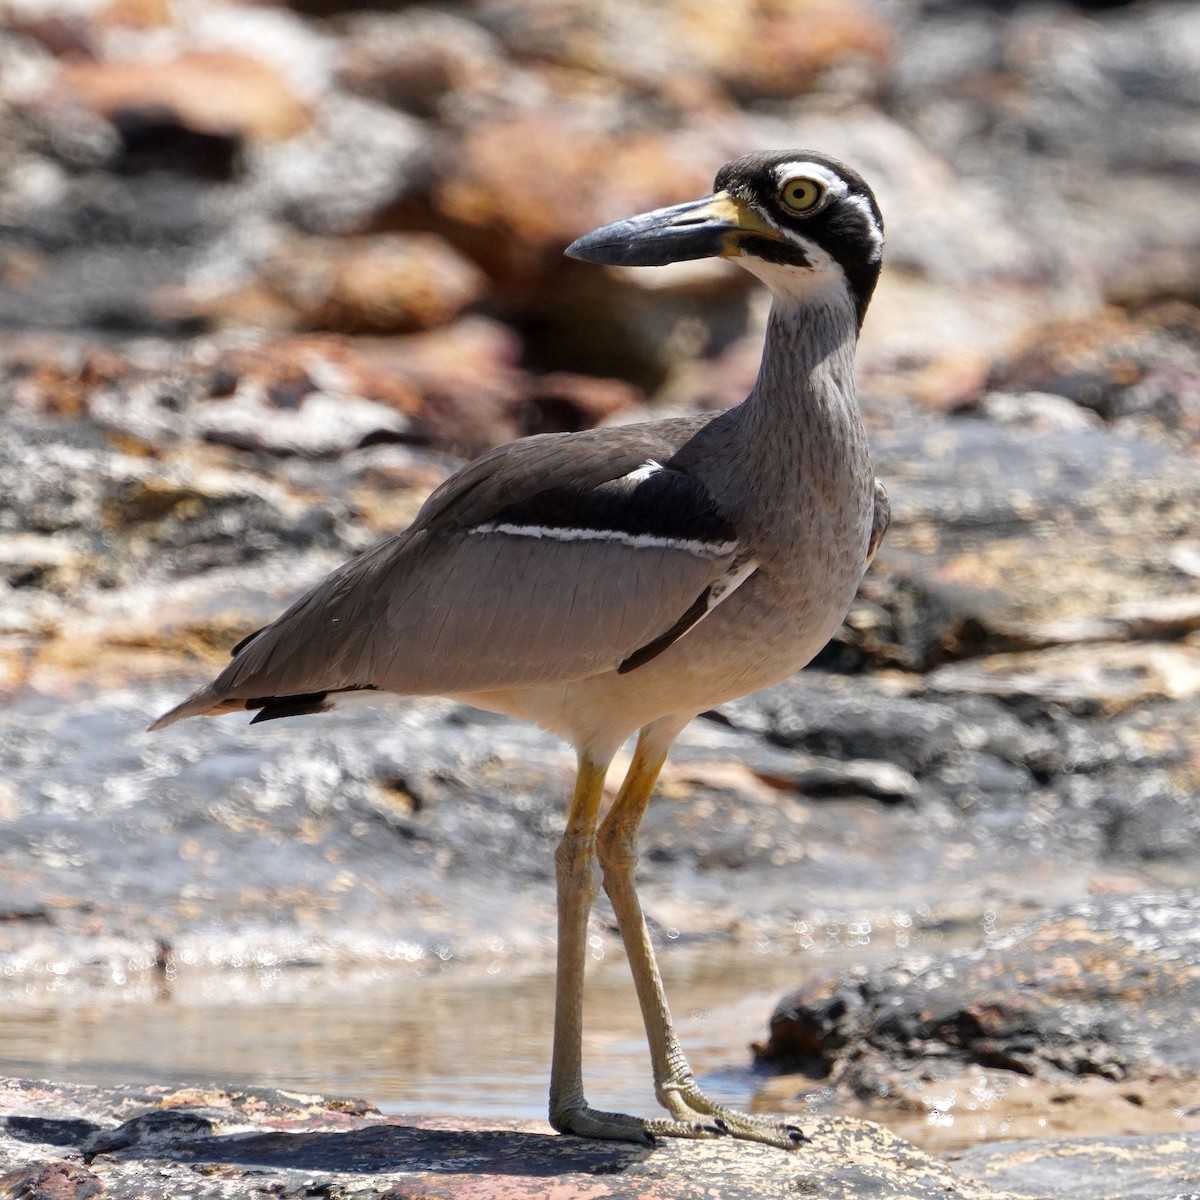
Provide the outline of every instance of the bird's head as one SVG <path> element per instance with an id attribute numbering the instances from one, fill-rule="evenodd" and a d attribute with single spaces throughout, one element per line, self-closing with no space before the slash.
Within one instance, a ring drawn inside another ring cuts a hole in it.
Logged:
<path id="1" fill-rule="evenodd" d="M 750 155 L 726 163 L 716 175 L 714 195 L 611 223 L 582 236 L 566 249 L 567 256 L 605 265 L 648 266 L 709 257 L 731 258 L 763 280 L 778 298 L 817 302 L 834 290 L 850 296 L 860 325 L 878 278 L 884 241 L 882 216 L 870 188 L 856 171 L 833 159 L 811 151 L 794 150 Z"/>

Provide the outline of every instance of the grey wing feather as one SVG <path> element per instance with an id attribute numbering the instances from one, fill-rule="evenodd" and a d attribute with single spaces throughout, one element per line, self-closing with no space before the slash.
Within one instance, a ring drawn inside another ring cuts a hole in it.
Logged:
<path id="1" fill-rule="evenodd" d="M 273 623 L 246 641 L 219 677 L 162 718 L 155 726 L 204 712 L 225 711 L 276 698 L 368 687 L 406 694 L 457 694 L 573 679 L 616 668 L 631 655 L 672 628 L 708 587 L 725 576 L 736 551 L 700 553 L 680 546 L 633 544 L 600 538 L 576 540 L 473 531 L 498 513 L 525 511 L 539 496 L 583 481 L 583 489 L 625 475 L 656 453 L 666 457 L 699 426 L 688 422 L 654 423 L 655 438 L 637 438 L 635 428 L 600 432 L 606 436 L 571 435 L 573 448 L 551 439 L 527 439 L 468 466 L 428 500 L 412 527 L 328 576 Z M 662 435 L 663 425 L 679 425 L 674 438 Z M 693 490 L 701 485 L 680 475 Z"/>

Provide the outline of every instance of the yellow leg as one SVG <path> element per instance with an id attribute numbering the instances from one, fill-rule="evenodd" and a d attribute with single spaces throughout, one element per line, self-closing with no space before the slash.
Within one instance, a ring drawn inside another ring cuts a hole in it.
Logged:
<path id="1" fill-rule="evenodd" d="M 713 1103 L 701 1092 L 677 1039 L 644 915 L 634 885 L 633 876 L 637 862 L 636 835 L 676 730 L 643 729 L 631 767 L 619 794 L 598 832 L 598 852 L 603 870 L 603 880 L 623 939 L 647 1033 L 657 1098 L 674 1116 L 674 1121 L 646 1123 L 651 1132 L 680 1136 L 677 1130 L 697 1126 L 715 1126 L 721 1133 L 791 1149 L 805 1139 L 798 1127 L 763 1120 Z"/>
<path id="2" fill-rule="evenodd" d="M 597 825 L 607 764 L 599 762 L 581 754 L 577 781 L 564 835 L 556 853 L 558 908 L 557 982 L 549 1109 L 550 1124 L 561 1132 L 590 1137 L 634 1141 L 653 1145 L 655 1133 L 674 1133 L 680 1136 L 713 1136 L 717 1131 L 711 1122 L 693 1121 L 676 1131 L 677 1122 L 653 1121 L 592 1109 L 586 1102 L 582 1081 L 581 1044 L 584 970 L 586 959 L 588 914 L 599 888 L 596 854 Z"/>

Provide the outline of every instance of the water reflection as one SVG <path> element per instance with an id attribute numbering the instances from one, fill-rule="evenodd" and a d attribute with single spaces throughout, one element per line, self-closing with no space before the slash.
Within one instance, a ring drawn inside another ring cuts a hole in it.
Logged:
<path id="1" fill-rule="evenodd" d="M 140 985 L 117 992 L 58 993 L 30 986 L 22 1002 L 10 1003 L 0 1030 L 0 1073 L 86 1082 L 167 1082 L 270 1086 L 359 1096 L 393 1112 L 540 1117 L 544 1114 L 553 1009 L 553 978 L 544 971 L 525 971 L 499 958 L 478 967 L 433 963 L 420 974 L 409 967 L 383 979 L 379 970 L 334 982 L 297 970 L 209 973 L 172 967 L 172 979 L 154 964 Z M 724 1103 L 748 1104 L 754 1089 L 748 1043 L 763 1034 L 777 996 L 816 971 L 837 969 L 836 957 L 755 954 L 744 947 L 674 945 L 664 956 L 664 973 L 682 1038 L 708 1090 Z M 587 1085 L 599 1104 L 650 1112 L 654 1102 L 640 1016 L 622 956 L 611 954 L 592 965 L 588 980 L 585 1062 Z"/>

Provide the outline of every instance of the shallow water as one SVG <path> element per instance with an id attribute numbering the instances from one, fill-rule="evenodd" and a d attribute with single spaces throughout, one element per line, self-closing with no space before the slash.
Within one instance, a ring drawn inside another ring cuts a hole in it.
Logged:
<path id="1" fill-rule="evenodd" d="M 0 1073 L 83 1082 L 168 1082 L 275 1087 L 361 1097 L 390 1112 L 520 1117 L 544 1117 L 553 1007 L 553 978 L 547 971 L 450 965 L 428 974 L 330 979 L 295 970 L 246 978 L 199 973 L 119 992 L 98 991 L 57 1003 L 44 993 L 8 1003 L 0 1028 Z M 749 1043 L 766 1036 L 767 1020 L 778 997 L 814 974 L 837 970 L 862 954 L 845 950 L 796 956 L 725 946 L 669 946 L 662 957 L 665 979 L 681 1039 L 708 1092 L 726 1103 L 748 1105 L 759 1077 L 752 1072 Z M 591 964 L 587 991 L 585 1075 L 591 1099 L 602 1105 L 650 1113 L 654 1101 L 642 1028 L 626 965 L 619 954 Z"/>

